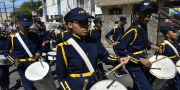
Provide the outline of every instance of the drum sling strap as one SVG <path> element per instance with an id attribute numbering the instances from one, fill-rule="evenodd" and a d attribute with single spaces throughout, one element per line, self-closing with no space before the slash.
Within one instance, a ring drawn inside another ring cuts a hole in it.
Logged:
<path id="1" fill-rule="evenodd" d="M 90 61 L 85 53 L 82 49 L 73 38 L 71 38 L 67 41 L 70 42 L 75 49 L 83 59 L 88 69 L 91 73 L 92 74 L 93 74 L 95 70 L 94 69 Z"/>
<path id="2" fill-rule="evenodd" d="M 164 40 L 164 42 L 168 44 L 174 51 L 179 58 L 179 54 L 177 50 L 168 40 Z"/>
<path id="3" fill-rule="evenodd" d="M 32 53 L 30 51 L 27 46 L 26 46 L 24 42 L 20 36 L 19 33 L 16 33 L 16 36 L 19 41 L 29 56 L 29 57 L 33 57 Z"/>

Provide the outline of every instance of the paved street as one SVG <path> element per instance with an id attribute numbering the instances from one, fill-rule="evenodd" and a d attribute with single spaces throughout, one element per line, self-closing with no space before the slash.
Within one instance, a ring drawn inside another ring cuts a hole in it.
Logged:
<path id="1" fill-rule="evenodd" d="M 15 66 L 11 66 L 10 69 L 10 89 L 13 90 L 24 90 L 22 86 L 21 85 L 20 79 L 19 75 Z M 112 74 L 108 76 L 109 79 L 113 79 L 119 81 L 130 90 L 131 90 L 132 86 L 132 80 L 128 74 L 124 71 L 122 71 L 123 76 L 119 78 L 114 77 L 114 75 Z M 52 66 L 51 67 L 52 73 L 54 80 L 55 83 L 57 88 L 59 87 L 59 85 L 57 81 L 57 78 L 55 72 L 55 63 L 53 62 L 51 64 Z M 108 71 L 113 68 L 111 67 L 113 66 L 108 65 L 104 65 L 104 69 L 107 71 Z M 112 54 L 113 54 L 113 50 L 109 48 L 108 47 L 108 51 Z"/>

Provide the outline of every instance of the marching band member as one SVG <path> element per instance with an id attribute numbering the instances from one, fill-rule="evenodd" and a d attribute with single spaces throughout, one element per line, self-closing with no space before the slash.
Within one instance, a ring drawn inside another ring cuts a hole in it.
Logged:
<path id="1" fill-rule="evenodd" d="M 58 33 L 57 32 L 57 36 L 56 34 L 54 38 L 53 36 L 53 47 L 56 47 L 56 45 L 63 42 L 68 40 L 71 36 L 72 35 L 70 31 L 66 29 L 67 28 L 63 25 L 59 25 L 59 27 L 61 31 Z"/>
<path id="2" fill-rule="evenodd" d="M 95 25 L 92 29 L 91 27 L 88 33 L 89 36 L 96 38 L 96 39 L 101 41 L 101 36 L 102 32 L 101 27 L 102 29 L 102 24 L 103 20 L 102 22 L 101 18 L 95 18 L 93 21 Z"/>
<path id="3" fill-rule="evenodd" d="M 68 31 L 64 25 L 61 25 L 61 32 L 57 34 L 56 39 L 57 37 L 56 42 L 56 44 L 58 44 L 62 42 L 67 41 L 71 36 L 71 32 L 69 30 Z"/>
<path id="4" fill-rule="evenodd" d="M 178 35 L 177 32 L 178 29 L 173 27 L 174 26 L 168 25 L 166 25 L 162 27 L 160 31 L 161 32 L 164 34 L 165 40 L 167 40 L 170 44 L 171 42 L 172 48 L 169 44 L 168 46 L 168 43 L 164 42 L 164 41 L 159 45 L 162 50 L 161 54 L 166 56 L 169 57 L 176 65 L 176 63 L 179 59 L 178 55 L 176 54 L 172 47 L 176 48 L 176 52 L 177 50 L 179 54 L 180 50 L 180 46 L 178 45 L 177 38 Z M 177 73 L 173 80 L 171 80 L 170 85 L 171 86 L 175 88 L 177 89 L 175 90 L 179 90 L 180 86 L 180 75 Z M 156 52 L 156 56 L 157 55 L 161 53 Z"/>
<path id="5" fill-rule="evenodd" d="M 106 39 L 110 45 L 116 46 L 117 44 L 118 42 L 119 44 L 120 40 L 122 37 L 124 33 L 124 25 L 128 23 L 126 22 L 127 18 L 123 16 L 120 17 L 119 25 L 118 26 L 114 26 L 113 29 L 110 30 L 105 36 Z M 112 39 L 114 40 L 112 40 L 108 37 L 112 36 Z"/>
<path id="6" fill-rule="evenodd" d="M 68 42 L 63 42 L 57 45 L 56 65 L 56 69 L 58 80 L 59 81 L 61 90 L 82 90 L 84 86 L 85 89 L 86 87 L 86 90 L 89 90 L 92 85 L 97 82 L 97 81 L 93 72 L 91 75 L 91 73 L 88 69 L 84 61 L 80 55 L 71 44 L 67 41 Z M 104 63 L 113 65 L 113 66 L 117 65 L 120 60 L 124 60 L 126 64 L 128 60 L 128 58 L 124 58 L 120 59 L 117 61 L 109 60 L 108 57 L 109 56 L 108 52 L 99 41 L 91 37 L 87 36 L 88 30 L 88 18 L 94 18 L 91 16 L 87 15 L 85 11 L 81 8 L 78 8 L 78 7 L 71 10 L 65 15 L 64 19 L 69 28 L 72 33 L 71 39 L 72 38 L 73 38 L 83 50 L 86 54 L 89 59 L 91 65 L 93 66 L 94 70 L 96 70 L 97 66 L 98 59 L 102 60 Z M 84 84 L 85 80 L 89 80 L 85 88 L 84 85 Z"/>
<path id="7" fill-rule="evenodd" d="M 24 90 L 34 90 L 32 84 L 25 76 L 25 71 L 26 69 L 31 63 L 36 61 L 40 56 L 42 52 L 40 40 L 37 34 L 31 31 L 30 30 L 29 28 L 32 24 L 32 22 L 30 22 L 30 16 L 26 14 L 18 14 L 17 17 L 18 22 L 17 22 L 20 29 L 17 33 L 13 34 L 11 34 L 9 38 L 7 40 L 6 45 L 5 45 L 3 50 L 5 57 L 17 66 L 17 69 L 21 79 Z M 12 51 L 10 54 L 9 50 L 12 49 Z M 30 53 L 32 54 L 33 56 L 34 57 L 29 57 L 31 56 Z M 26 46 L 27 48 L 23 47 Z M 29 54 L 28 51 L 30 52 Z M 23 45 L 25 46 L 22 46 Z"/>
<path id="8" fill-rule="evenodd" d="M 114 26 L 113 29 L 110 30 L 105 36 L 106 39 L 110 45 L 113 45 L 113 49 L 117 56 L 117 54 L 115 48 L 115 47 L 119 42 L 120 44 L 120 39 L 121 39 L 124 33 L 124 25 L 128 23 L 126 22 L 127 18 L 123 16 L 120 17 L 119 25 L 118 26 Z M 119 69 L 115 71 L 114 74 L 116 77 L 121 77 L 122 75 L 121 76 L 120 71 L 117 71 L 122 69 L 120 69 Z M 112 40 L 108 37 L 112 36 L 112 39 L 114 40 Z"/>
<path id="9" fill-rule="evenodd" d="M 91 27 L 90 30 L 88 32 L 88 36 L 90 36 L 100 41 L 101 43 L 101 36 L 102 32 L 101 27 L 102 29 L 102 24 L 103 20 L 102 22 L 101 18 L 95 18 L 93 21 L 95 25 L 92 29 Z M 104 76 L 105 71 L 104 71 L 102 62 L 100 60 L 98 63 L 98 67 L 96 71 L 97 71 L 97 75 L 96 73 L 98 79 L 100 80 L 104 79 L 108 79 L 107 78 L 106 76 Z M 111 55 L 110 56 L 109 58 L 116 59 L 118 58 Z"/>
<path id="10" fill-rule="evenodd" d="M 0 65 L 0 84 L 1 90 L 9 90 L 9 65 Z M 4 56 L 3 51 L 3 47 L 4 47 L 7 40 L 7 33 L 4 32 L 0 30 L 0 55 L 3 56 Z"/>
<path id="11" fill-rule="evenodd" d="M 42 23 L 40 19 L 41 18 L 34 18 L 34 30 L 33 31 L 38 35 L 40 39 L 42 44 L 42 49 L 44 53 L 45 51 L 45 53 L 49 51 L 50 49 L 50 36 L 46 30 L 45 27 L 42 27 Z"/>
<path id="12" fill-rule="evenodd" d="M 128 71 L 133 80 L 134 84 L 133 86 L 133 90 L 152 90 L 152 88 L 145 74 L 149 72 L 148 69 L 146 72 L 146 68 L 150 68 L 151 66 L 151 62 L 147 59 L 146 58 L 147 53 L 146 49 L 150 49 L 151 48 L 156 50 L 160 50 L 159 47 L 156 46 L 151 43 L 148 39 L 147 24 L 150 20 L 151 15 L 151 11 L 152 7 L 150 6 L 150 2 L 147 0 L 143 0 L 145 1 L 141 1 L 136 7 L 136 13 L 138 17 L 138 21 L 135 21 L 129 28 L 125 33 L 122 38 L 120 42 L 115 48 L 117 52 L 117 54 L 121 57 L 125 57 L 130 56 L 136 59 L 137 60 L 131 59 L 131 61 L 126 66 L 126 68 Z"/>

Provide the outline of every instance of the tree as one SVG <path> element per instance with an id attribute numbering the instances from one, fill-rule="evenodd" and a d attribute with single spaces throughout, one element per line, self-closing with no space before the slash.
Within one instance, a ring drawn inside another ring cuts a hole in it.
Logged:
<path id="1" fill-rule="evenodd" d="M 31 2 L 23 2 L 19 8 L 15 9 L 15 12 L 14 13 L 13 12 L 10 14 L 10 18 L 12 18 L 15 15 L 16 16 L 16 14 L 29 14 L 29 15 L 32 15 L 32 8 L 33 8 L 34 10 L 40 7 L 42 5 L 42 2 L 40 0 L 36 0 L 36 1 L 34 0 L 34 2 L 32 3 L 33 6 L 31 6 Z M 14 19 L 12 19 L 12 23 L 14 21 Z M 31 7 L 33 7 L 31 8 Z"/>

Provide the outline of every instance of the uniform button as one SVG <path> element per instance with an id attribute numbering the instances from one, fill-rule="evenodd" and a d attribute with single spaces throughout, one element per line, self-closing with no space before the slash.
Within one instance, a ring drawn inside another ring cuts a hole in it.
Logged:
<path id="1" fill-rule="evenodd" d="M 87 55 L 89 55 L 88 52 Z"/>

